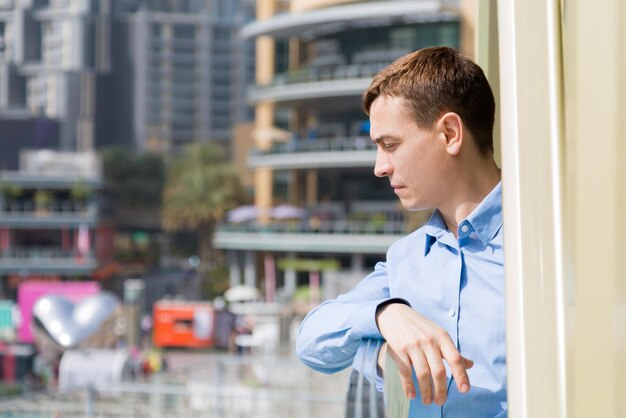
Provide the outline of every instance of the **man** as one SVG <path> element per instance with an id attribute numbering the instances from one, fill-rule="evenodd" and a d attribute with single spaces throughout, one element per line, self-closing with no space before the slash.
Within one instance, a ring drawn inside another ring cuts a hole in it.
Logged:
<path id="1" fill-rule="evenodd" d="M 397 364 L 405 394 L 411 399 L 409 417 L 505 417 L 507 413 L 505 342 L 503 247 L 500 172 L 493 159 L 493 128 L 495 108 L 493 95 L 481 68 L 451 48 L 435 47 L 421 50 L 400 58 L 376 76 L 363 98 L 363 106 L 371 121 L 371 139 L 378 145 L 374 175 L 388 178 L 403 206 L 409 210 L 436 209 L 427 224 L 389 247 L 386 262 L 377 263 L 374 271 L 350 292 L 320 305 L 305 317 L 298 336 L 297 349 L 302 361 L 317 370 L 331 373 L 352 365 L 382 388 L 383 360 L 387 351 Z"/>

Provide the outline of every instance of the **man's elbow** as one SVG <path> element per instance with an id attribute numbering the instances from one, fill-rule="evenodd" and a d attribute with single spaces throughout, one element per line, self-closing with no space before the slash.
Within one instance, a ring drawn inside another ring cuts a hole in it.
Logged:
<path id="1" fill-rule="evenodd" d="M 316 371 L 326 374 L 332 374 L 340 371 L 352 365 L 354 353 L 343 352 L 345 350 L 335 350 L 332 354 L 327 351 L 329 350 L 320 349 L 311 343 L 307 343 L 298 339 L 296 345 L 296 353 L 301 362 Z"/>

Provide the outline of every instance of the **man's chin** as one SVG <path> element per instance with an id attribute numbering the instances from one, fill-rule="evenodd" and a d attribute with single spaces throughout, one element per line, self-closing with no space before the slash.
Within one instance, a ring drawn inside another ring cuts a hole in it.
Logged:
<path id="1" fill-rule="evenodd" d="M 422 204 L 419 202 L 404 200 L 400 200 L 402 207 L 408 211 L 413 212 L 430 209 L 432 208 L 428 205 Z"/>
<path id="2" fill-rule="evenodd" d="M 416 211 L 421 210 L 417 204 L 415 202 L 407 201 L 401 199 L 401 204 L 405 210 L 406 209 L 408 211 Z"/>

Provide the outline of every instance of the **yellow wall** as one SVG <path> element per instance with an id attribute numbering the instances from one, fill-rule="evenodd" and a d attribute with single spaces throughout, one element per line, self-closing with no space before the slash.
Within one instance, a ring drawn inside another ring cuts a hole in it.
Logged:
<path id="1" fill-rule="evenodd" d="M 525 2 L 499 2 L 501 100 L 507 295 L 507 360 L 509 379 L 509 417 L 514 418 L 593 417 L 622 418 L 626 410 L 626 243 L 626 165 L 623 160 L 626 153 L 625 129 L 626 99 L 626 31 L 622 23 L 626 18 L 626 4 L 621 0 L 567 0 L 525 0 Z"/>
<path id="2" fill-rule="evenodd" d="M 626 165 L 623 160 L 626 155 L 625 139 L 626 85 L 624 78 L 626 67 L 626 31 L 623 24 L 626 14 L 626 5 L 623 0 L 606 0 L 590 2 L 585 0 L 571 0 L 566 3 L 565 14 L 564 41 L 566 57 L 565 84 L 567 103 L 567 180 L 569 227 L 568 267 L 573 281 L 572 328 L 570 347 L 569 403 L 573 418 L 593 417 L 622 418 L 626 413 L 626 239 Z"/>
<path id="3" fill-rule="evenodd" d="M 482 0 L 460 0 L 458 9 L 460 16 L 460 37 L 461 35 L 460 44 L 460 50 L 467 56 L 476 59 L 475 51 L 476 53 L 476 28 L 478 20 L 478 6 L 477 2 Z"/>
<path id="4" fill-rule="evenodd" d="M 247 159 L 250 152 L 254 148 L 253 137 L 253 133 L 254 125 L 251 123 L 240 123 L 234 126 L 233 138 L 234 142 L 232 149 L 233 149 L 233 164 L 241 176 L 245 186 L 248 187 L 252 187 L 253 183 L 253 177 L 247 165 Z"/>

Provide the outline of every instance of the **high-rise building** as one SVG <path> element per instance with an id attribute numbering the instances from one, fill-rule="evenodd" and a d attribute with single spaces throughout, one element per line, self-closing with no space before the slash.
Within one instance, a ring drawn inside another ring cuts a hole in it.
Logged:
<path id="1" fill-rule="evenodd" d="M 100 136 L 102 144 L 113 142 L 132 145 L 135 150 L 142 151 L 176 152 L 189 143 L 197 141 L 215 141 L 229 145 L 234 121 L 246 117 L 242 91 L 253 76 L 253 56 L 246 55 L 245 44 L 237 40 L 238 32 L 243 23 L 253 18 L 253 9 L 249 0 L 178 0 L 174 1 L 127 1 L 117 5 L 113 33 L 113 71 L 110 77 L 102 80 L 102 91 L 107 91 L 100 98 L 101 119 L 113 121 L 103 128 Z"/>
<path id="2" fill-rule="evenodd" d="M 94 1 L 84 0 L 2 0 L 0 4 L 0 118 L 5 119 L 27 119 L 39 117 L 58 120 L 60 124 L 59 147 L 65 150 L 89 150 L 93 148 L 95 132 L 95 101 L 97 76 L 110 70 L 109 37 L 111 4 L 109 0 Z"/>
<path id="3" fill-rule="evenodd" d="M 455 2 L 434 1 L 258 0 L 257 5 L 257 21 L 244 26 L 242 37 L 256 39 L 256 83 L 248 98 L 255 105 L 254 148 L 247 161 L 253 176 L 255 199 L 255 221 L 225 224 L 216 235 L 216 246 L 227 251 L 233 285 L 243 282 L 250 285 L 265 283 L 266 296 L 272 300 L 276 285 L 286 295 L 292 295 L 298 285 L 309 285 L 314 299 L 331 297 L 350 288 L 383 257 L 390 243 L 425 220 L 426 213 L 411 217 L 401 208 L 386 179 L 378 179 L 372 174 L 376 150 L 369 137 L 369 121 L 361 109 L 361 97 L 375 73 L 400 56 L 420 48 L 437 45 L 461 46 L 461 14 Z M 321 279 L 323 294 L 317 291 Z"/>
<path id="4" fill-rule="evenodd" d="M 58 143 L 58 148 L 67 151 L 87 151 L 109 145 L 124 145 L 136 150 L 176 151 L 190 142 L 215 140 L 226 144 L 230 141 L 235 120 L 251 119 L 251 111 L 244 104 L 245 87 L 254 76 L 254 51 L 251 43 L 239 42 L 237 35 L 242 25 L 254 17 L 254 2 L 250 0 L 171 0 L 165 1 L 115 0 L 4 0 L 0 2 L 0 119 L 37 122 L 45 118 L 59 122 L 59 139 L 45 144 Z"/>

